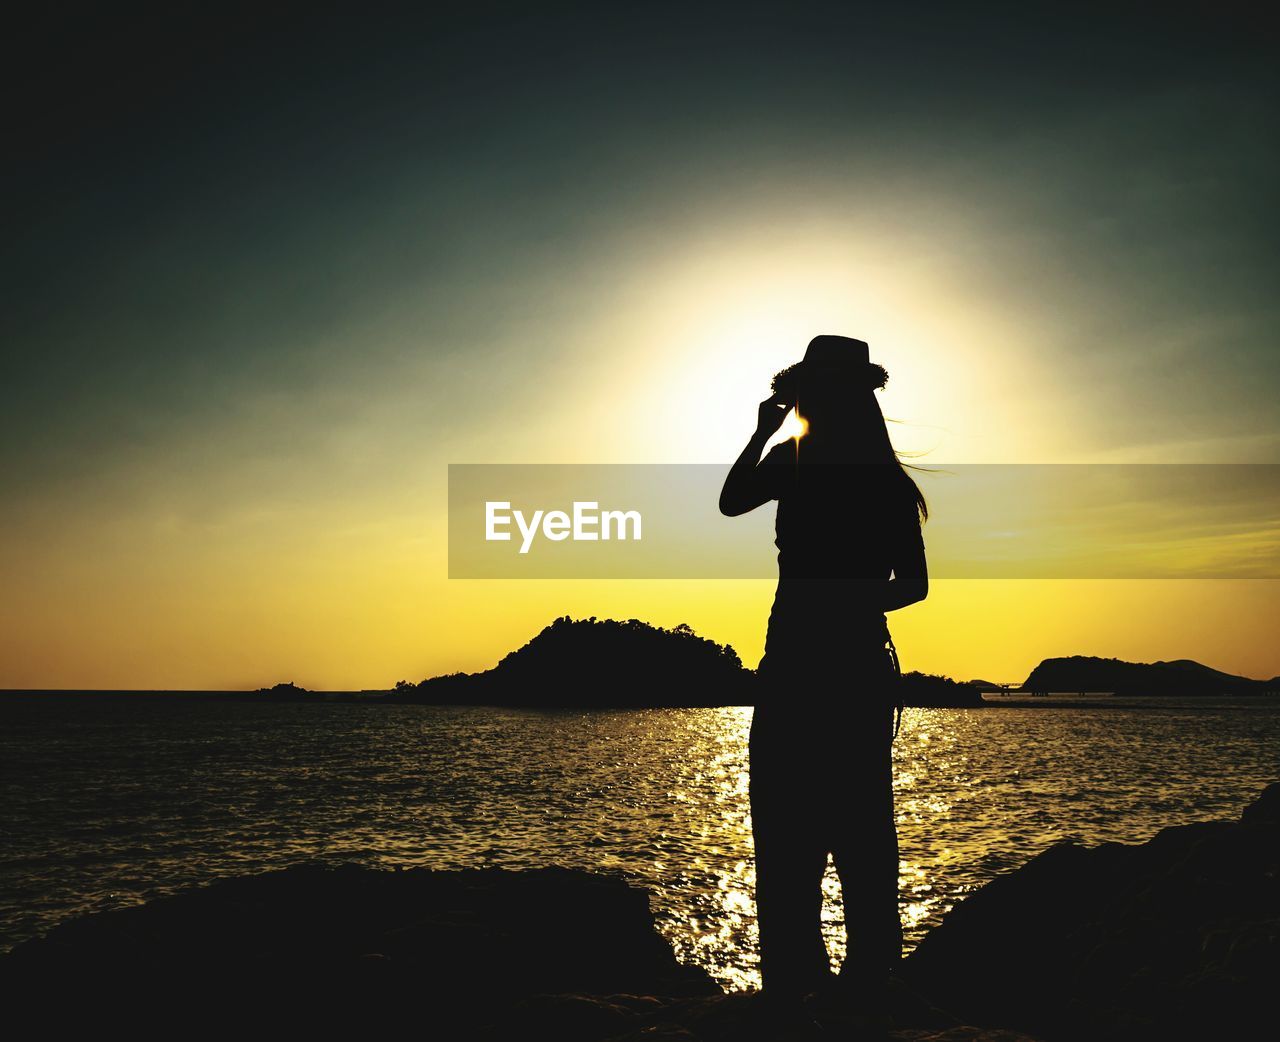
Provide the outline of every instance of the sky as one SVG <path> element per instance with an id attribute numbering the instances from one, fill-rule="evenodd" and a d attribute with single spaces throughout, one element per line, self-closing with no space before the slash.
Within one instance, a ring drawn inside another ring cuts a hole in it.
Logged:
<path id="1" fill-rule="evenodd" d="M 208 12 L 173 4 L 164 14 L 61 8 L 16 28 L 7 88 L 0 401 L 0 687 L 247 688 L 288 680 L 319 689 L 373 688 L 443 672 L 486 668 L 558 615 L 639 618 L 732 643 L 750 666 L 760 657 L 772 586 L 768 580 L 502 581 L 447 578 L 446 483 L 449 463 L 726 463 L 738 455 L 772 375 L 822 331 L 862 337 L 891 375 L 881 400 L 897 445 L 925 463 L 1280 463 L 1277 279 L 1278 88 L 1272 37 L 1244 11 L 1001 6 L 820 4 L 479 4 L 436 5 L 415 15 Z M 1016 681 L 1047 655 L 1093 654 L 1147 661 L 1187 657 L 1252 677 L 1276 675 L 1280 581 L 1234 580 L 945 580 L 890 620 L 905 668 Z"/>

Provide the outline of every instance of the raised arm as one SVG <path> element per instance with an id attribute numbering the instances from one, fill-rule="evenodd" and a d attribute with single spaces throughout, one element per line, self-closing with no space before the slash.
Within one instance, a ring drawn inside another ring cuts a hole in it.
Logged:
<path id="1" fill-rule="evenodd" d="M 761 456 L 768 441 L 780 427 L 791 407 L 790 403 L 775 395 L 760 404 L 756 429 L 728 473 L 719 498 L 719 509 L 727 516 L 738 516 L 756 508 L 773 498 L 773 492 L 762 470 Z"/>

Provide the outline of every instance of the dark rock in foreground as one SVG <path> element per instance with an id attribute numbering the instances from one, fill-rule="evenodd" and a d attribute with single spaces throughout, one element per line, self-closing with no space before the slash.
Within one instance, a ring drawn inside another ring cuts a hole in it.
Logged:
<path id="1" fill-rule="evenodd" d="M 604 994 L 627 991 L 678 996 L 721 993 L 706 971 L 681 965 L 654 927 L 646 893 L 619 880 L 560 868 L 513 872 L 491 869 L 437 872 L 420 869 L 396 871 L 305 865 L 254 876 L 227 879 L 133 907 L 95 914 L 59 925 L 42 938 L 19 944 L 0 964 L 7 977 L 30 978 L 81 974 L 153 981 L 163 978 L 225 983 L 269 977 L 373 983 L 408 982 L 446 997 L 501 988 L 505 997 L 550 991 Z"/>
<path id="2" fill-rule="evenodd" d="M 230 1017 L 261 1029 L 264 1015 L 279 1020 L 290 1033 L 355 1015 L 361 1028 L 404 1024 L 429 1037 L 496 1040 L 554 1039 L 566 1042 L 772 1042 L 795 1037 L 768 1021 L 757 994 L 724 994 L 702 970 L 680 965 L 654 927 L 646 893 L 617 880 L 568 870 L 431 872 L 302 866 L 252 877 L 226 880 L 148 903 L 67 922 L 0 959 L 0 991 L 15 1010 L 36 997 L 47 1033 L 71 1010 L 85 1010 L 97 1026 L 159 1019 L 163 1026 Z M 875 1015 L 857 1006 L 815 1005 L 827 1038 L 970 1042 L 1095 1039 L 1238 1039 L 1274 1036 L 1272 988 L 1280 976 L 1280 789 L 1274 784 L 1235 822 L 1210 822 L 1166 829 L 1146 844 L 1054 847 L 965 900 L 921 943 Z"/>
<path id="3" fill-rule="evenodd" d="M 1057 845 L 963 901 L 906 961 L 910 982 L 961 1015 L 981 1023 L 1015 1024 L 1052 1039 L 1228 1039 L 1273 1036 L 1280 1024 L 1272 997 L 1280 975 L 1280 784 L 1274 784 L 1243 813 L 1241 821 L 1216 821 L 1166 828 L 1144 845 L 1107 844 L 1091 849 L 1072 844 Z"/>
<path id="4" fill-rule="evenodd" d="M 774 1042 L 790 1036 L 763 1015 L 758 994 L 725 995 L 702 969 L 680 965 L 654 926 L 646 892 L 615 879 L 566 870 L 383 871 L 354 867 L 301 866 L 260 875 L 224 880 L 137 906 L 74 919 L 0 957 L 0 991 L 15 1002 L 10 1011 L 36 1004 L 47 1031 L 65 1022 L 152 1028 L 215 1021 L 249 1026 L 279 1025 L 291 1034 L 357 1020 L 361 1028 L 407 1026 L 426 1037 L 493 1040 L 555 1039 L 564 1042 Z M 906 989 L 898 989 L 874 1037 L 945 1042 L 1025 1042 L 1024 1036 L 965 1027 Z M 845 1009 L 824 1018 L 834 1038 L 865 1038 L 869 1022 Z"/>

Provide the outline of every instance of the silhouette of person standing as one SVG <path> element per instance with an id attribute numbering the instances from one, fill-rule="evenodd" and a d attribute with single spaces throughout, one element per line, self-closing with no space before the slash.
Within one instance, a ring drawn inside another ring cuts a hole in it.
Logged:
<path id="1" fill-rule="evenodd" d="M 764 996 L 786 1003 L 831 984 L 830 962 L 821 931 L 822 881 L 830 854 L 841 882 L 848 946 L 838 981 L 847 994 L 860 995 L 883 986 L 900 957 L 902 936 L 898 908 L 898 850 L 893 803 L 891 745 L 895 730 L 897 662 L 884 613 L 924 599 L 929 585 L 920 524 L 928 512 L 919 489 L 896 455 L 874 392 L 888 381 L 885 369 L 870 362 L 866 342 L 825 334 L 811 340 L 802 361 L 774 376 L 773 396 L 759 406 L 758 427 L 726 478 L 720 498 L 721 513 L 735 517 L 775 499 L 779 579 L 769 619 L 749 740 L 750 794 L 756 862 L 756 899 Z M 760 455 L 792 407 L 807 424 L 807 432 Z"/>

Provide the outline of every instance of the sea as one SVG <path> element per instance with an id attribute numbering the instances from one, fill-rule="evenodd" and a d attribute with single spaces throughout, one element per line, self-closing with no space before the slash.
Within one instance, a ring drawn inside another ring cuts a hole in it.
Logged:
<path id="1" fill-rule="evenodd" d="M 127 906 L 211 880 L 309 862 L 436 868 L 563 866 L 612 874 L 649 889 L 656 922 L 682 961 L 702 965 L 729 990 L 758 986 L 747 747 L 751 709 L 536 710 L 331 702 L 277 703 L 176 694 L 9 694 L 0 695 L 0 951 L 87 912 Z M 1138 706 L 1100 700 L 1077 706 L 992 705 L 965 709 L 908 709 L 894 748 L 902 916 L 910 948 L 964 896 L 1058 842 L 1143 842 L 1165 826 L 1237 815 L 1269 783 L 1280 779 L 1280 699 L 1151 699 Z M 834 967 L 844 953 L 838 879 L 828 868 L 824 922 Z M 838 736 L 819 727 L 817 755 L 840 756 Z"/>

